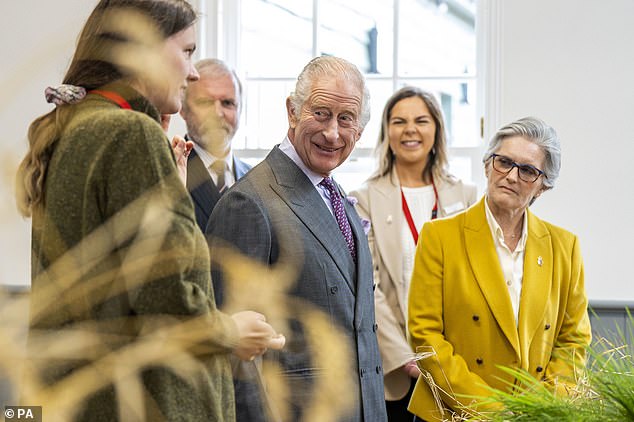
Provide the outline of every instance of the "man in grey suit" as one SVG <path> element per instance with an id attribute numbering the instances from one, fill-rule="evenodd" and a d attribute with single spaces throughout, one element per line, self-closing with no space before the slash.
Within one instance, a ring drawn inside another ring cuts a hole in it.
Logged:
<path id="1" fill-rule="evenodd" d="M 204 233 L 211 212 L 225 189 L 229 187 L 252 167 L 234 156 L 231 146 L 232 140 L 238 128 L 242 104 L 242 86 L 235 72 L 219 59 L 204 59 L 194 64 L 200 75 L 199 80 L 189 83 L 185 92 L 185 97 L 180 114 L 186 122 L 187 130 L 186 139 L 194 142 L 194 147 L 188 157 L 187 172 L 187 188 L 194 202 L 197 223 Z"/>
<path id="2" fill-rule="evenodd" d="M 354 65 L 337 57 L 318 57 L 309 62 L 298 78 L 295 90 L 286 101 L 289 126 L 287 138 L 219 200 L 206 230 L 212 251 L 228 242 L 248 256 L 271 266 L 282 262 L 297 266 L 297 275 L 288 293 L 291 297 L 288 307 L 290 323 L 286 350 L 264 357 L 277 363 L 288 387 L 290 413 L 287 420 L 303 420 L 321 373 L 315 359 L 315 350 L 302 323 L 309 307 L 315 307 L 325 314 L 330 324 L 343 332 L 350 346 L 352 359 L 341 366 L 350 371 L 340 374 L 353 379 L 353 404 L 351 410 L 336 420 L 341 421 L 386 421 L 383 391 L 383 376 L 376 335 L 371 258 L 361 219 L 330 176 L 331 172 L 346 160 L 353 149 L 370 117 L 368 93 L 363 76 Z"/>

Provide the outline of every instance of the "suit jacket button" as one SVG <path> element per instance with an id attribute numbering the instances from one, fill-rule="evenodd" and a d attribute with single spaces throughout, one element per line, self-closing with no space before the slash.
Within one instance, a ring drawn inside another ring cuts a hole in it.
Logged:
<path id="1" fill-rule="evenodd" d="M 380 374 L 381 370 L 381 368 L 382 367 L 378 366 L 376 368 L 376 373 L 379 374 Z"/>
<path id="2" fill-rule="evenodd" d="M 473 315 L 472 317 L 473 321 L 477 321 L 475 322 L 479 321 L 479 316 L 477 315 Z"/>
<path id="3" fill-rule="evenodd" d="M 330 290 L 332 294 L 336 294 L 338 290 L 338 287 L 336 286 L 332 286 Z"/>
<path id="4" fill-rule="evenodd" d="M 478 365 L 482 365 L 483 364 L 483 360 L 482 358 L 478 358 L 477 357 L 476 362 Z"/>
<path id="5" fill-rule="evenodd" d="M 543 371 L 543 370 L 542 366 L 537 366 L 536 371 L 537 372 L 539 373 Z"/>
<path id="6" fill-rule="evenodd" d="M 549 330 L 551 326 L 550 324 L 546 324 L 544 328 L 545 330 Z"/>
<path id="7" fill-rule="evenodd" d="M 373 331 L 376 332 L 378 328 L 378 324 L 374 324 L 373 327 Z"/>

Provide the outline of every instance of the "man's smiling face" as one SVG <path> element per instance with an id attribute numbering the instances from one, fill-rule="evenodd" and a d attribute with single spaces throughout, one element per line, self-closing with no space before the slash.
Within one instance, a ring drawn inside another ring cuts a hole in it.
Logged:
<path id="1" fill-rule="evenodd" d="M 361 89 L 348 79 L 335 77 L 327 80 L 318 80 L 314 82 L 309 96 L 303 105 L 298 118 L 289 100 L 287 100 L 287 109 L 290 127 L 289 138 L 298 154 L 309 169 L 325 177 L 347 159 L 361 135 L 360 115 L 363 95 Z"/>

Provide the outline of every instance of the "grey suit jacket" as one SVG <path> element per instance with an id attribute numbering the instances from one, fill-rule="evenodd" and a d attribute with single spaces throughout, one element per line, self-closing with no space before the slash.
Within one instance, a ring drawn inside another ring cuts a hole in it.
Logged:
<path id="1" fill-rule="evenodd" d="M 411 378 L 400 368 L 412 358 L 412 351 L 407 339 L 406 327 L 407 315 L 407 306 L 403 276 L 402 228 L 406 223 L 402 209 L 400 181 L 394 169 L 391 173 L 379 178 L 369 180 L 357 190 L 349 193 L 358 199 L 357 209 L 360 215 L 371 221 L 371 229 L 368 237 L 374 265 L 374 278 L 377 285 L 375 300 L 379 344 L 385 373 L 385 400 L 399 400 L 406 395 L 411 385 Z M 464 183 L 458 180 L 453 183 L 439 179 L 436 183 L 438 194 L 438 217 L 443 218 L 462 211 L 477 201 L 477 191 L 475 185 Z"/>
<path id="2" fill-rule="evenodd" d="M 357 265 L 353 260 L 334 217 L 311 182 L 297 165 L 276 146 L 261 164 L 256 166 L 221 198 L 214 210 L 207 229 L 208 240 L 212 246 L 212 255 L 218 238 L 229 241 L 247 255 L 272 266 L 281 258 L 298 266 L 298 276 L 289 293 L 293 300 L 289 302 L 290 320 L 286 347 L 282 352 L 266 353 L 279 364 L 290 391 L 291 420 L 302 420 L 305 408 L 313 398 L 312 387 L 320 369 L 314 366 L 314 352 L 304 336 L 301 322 L 307 308 L 296 302 L 304 302 L 316 307 L 326 314 L 329 320 L 347 335 L 354 360 L 344 365 L 348 367 L 356 385 L 354 410 L 338 420 L 343 421 L 386 421 L 383 393 L 383 375 L 376 334 L 371 256 L 360 218 L 350 203 L 343 201 L 355 238 L 357 250 Z"/>

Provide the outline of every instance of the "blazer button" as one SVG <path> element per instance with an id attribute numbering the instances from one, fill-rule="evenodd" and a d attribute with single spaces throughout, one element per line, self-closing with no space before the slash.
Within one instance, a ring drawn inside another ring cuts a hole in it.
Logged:
<path id="1" fill-rule="evenodd" d="M 382 367 L 378 366 L 376 368 L 376 373 L 379 374 L 380 374 L 381 370 L 381 368 Z"/>
<path id="2" fill-rule="evenodd" d="M 482 358 L 478 358 L 477 357 L 476 362 L 478 365 L 482 365 L 483 364 L 483 360 Z"/>
<path id="3" fill-rule="evenodd" d="M 363 377 L 366 371 L 365 368 L 362 368 L 360 372 L 360 376 Z"/>
<path id="4" fill-rule="evenodd" d="M 378 324 L 374 324 L 373 327 L 373 331 L 376 332 L 378 328 Z"/>
<path id="5" fill-rule="evenodd" d="M 542 366 L 537 366 L 536 371 L 537 372 L 539 373 L 543 371 L 543 370 Z"/>
<path id="6" fill-rule="evenodd" d="M 332 288 L 331 286 L 330 292 L 331 290 L 331 294 L 336 294 L 338 290 L 338 287 L 337 286 L 333 286 Z"/>
<path id="7" fill-rule="evenodd" d="M 544 328 L 545 330 L 549 330 L 551 326 L 550 324 L 546 324 Z"/>
<path id="8" fill-rule="evenodd" d="M 478 319 L 480 319 L 478 315 L 473 315 L 472 317 L 473 321 L 477 321 L 476 322 L 480 320 Z"/>

